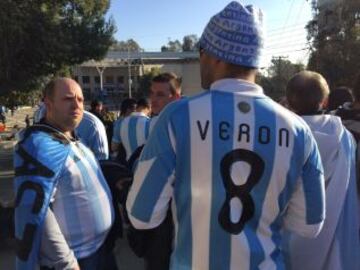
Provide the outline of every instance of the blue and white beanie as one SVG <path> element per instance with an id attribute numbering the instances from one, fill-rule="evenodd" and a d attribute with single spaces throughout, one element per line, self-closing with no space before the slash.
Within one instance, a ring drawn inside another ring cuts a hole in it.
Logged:
<path id="1" fill-rule="evenodd" d="M 260 65 L 260 59 L 262 54 L 264 41 L 263 34 L 263 15 L 260 9 L 256 9 L 251 6 L 245 6 L 235 1 L 234 1 L 229 4 L 220 12 L 212 17 L 205 28 L 200 40 L 200 47 L 203 49 L 209 54 L 223 61 L 237 65 L 254 68 L 258 68 Z"/>

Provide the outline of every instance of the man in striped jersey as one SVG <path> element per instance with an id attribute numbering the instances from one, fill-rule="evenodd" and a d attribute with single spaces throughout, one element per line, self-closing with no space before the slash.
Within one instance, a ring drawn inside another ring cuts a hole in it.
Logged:
<path id="1" fill-rule="evenodd" d="M 110 192 L 98 163 L 91 151 L 76 138 L 74 130 L 81 120 L 83 115 L 83 96 L 80 86 L 73 80 L 66 78 L 60 78 L 52 81 L 46 86 L 44 93 L 46 108 L 46 115 L 42 122 L 31 127 L 26 130 L 16 148 L 14 164 L 16 175 L 15 181 L 16 197 L 15 219 L 16 227 L 15 233 L 17 244 L 17 269 L 35 269 L 38 263 L 44 269 L 116 269 L 115 265 L 107 266 L 112 259 L 106 253 L 105 240 L 113 222 L 114 215 Z"/>
<path id="2" fill-rule="evenodd" d="M 327 216 L 322 231 L 315 239 L 308 239 L 289 233 L 284 237 L 287 269 L 294 270 L 304 269 L 309 270 L 351 270 L 360 269 L 360 240 L 358 236 L 359 228 L 359 208 L 356 181 L 356 166 L 355 160 L 356 144 L 351 134 L 343 125 L 340 118 L 332 115 L 326 115 L 321 113 L 325 106 L 329 93 L 329 88 L 324 78 L 319 73 L 304 71 L 295 75 L 289 82 L 287 88 L 287 99 L 291 109 L 302 117 L 311 129 L 318 144 L 323 164 L 326 184 L 326 202 Z"/>
<path id="3" fill-rule="evenodd" d="M 149 123 L 150 119 L 148 115 L 150 114 L 150 104 L 148 100 L 144 99 L 139 99 L 136 107 L 136 111 L 132 113 L 128 116 L 115 122 L 114 133 L 112 140 L 112 151 L 117 152 L 121 146 L 125 149 L 125 157 L 120 157 L 120 160 L 124 160 L 128 161 L 134 151 L 145 143 L 148 137 L 149 133 Z"/>
<path id="4" fill-rule="evenodd" d="M 140 246 L 145 248 L 139 252 L 136 250 L 136 254 L 143 253 L 142 257 L 144 258 L 145 268 L 147 270 L 165 270 L 169 269 L 171 250 L 172 252 L 173 230 L 173 224 L 171 216 L 171 211 L 168 211 L 165 220 L 156 228 L 145 232 L 142 230 L 136 230 L 132 227 L 130 227 L 128 235 L 129 242 L 131 246 Z M 151 133 L 161 111 L 170 103 L 181 98 L 181 79 L 177 77 L 175 73 L 162 73 L 152 79 L 150 91 L 150 100 L 151 100 L 153 116 L 150 121 L 150 133 Z"/>
<path id="5" fill-rule="evenodd" d="M 209 21 L 200 40 L 200 64 L 202 87 L 211 91 L 169 105 L 161 114 L 141 155 L 127 202 L 127 208 L 131 223 L 138 229 L 150 229 L 158 226 L 166 216 L 170 199 L 175 227 L 175 237 L 170 269 L 285 269 L 281 247 L 281 229 L 286 228 L 307 237 L 314 237 L 320 232 L 325 216 L 324 199 L 324 181 L 321 161 L 315 140 L 301 118 L 290 112 L 264 95 L 261 87 L 255 84 L 255 77 L 263 42 L 261 25 L 263 17 L 261 11 L 251 6 L 246 6 L 234 1 Z"/>

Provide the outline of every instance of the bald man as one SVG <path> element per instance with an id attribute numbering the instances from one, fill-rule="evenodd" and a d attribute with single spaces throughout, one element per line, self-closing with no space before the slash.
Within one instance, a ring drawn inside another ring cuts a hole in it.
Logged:
<path id="1" fill-rule="evenodd" d="M 51 81 L 44 90 L 44 101 L 46 108 L 46 116 L 41 122 L 26 130 L 18 144 L 15 155 L 15 188 L 17 196 L 15 214 L 17 249 L 17 269 L 35 269 L 36 265 L 40 265 L 42 269 L 115 269 L 104 265 L 110 261 L 105 255 L 104 242 L 113 223 L 114 213 L 112 206 L 110 191 L 94 155 L 87 147 L 76 138 L 74 131 L 82 119 L 83 113 L 84 100 L 81 88 L 74 80 L 66 78 L 58 78 Z"/>

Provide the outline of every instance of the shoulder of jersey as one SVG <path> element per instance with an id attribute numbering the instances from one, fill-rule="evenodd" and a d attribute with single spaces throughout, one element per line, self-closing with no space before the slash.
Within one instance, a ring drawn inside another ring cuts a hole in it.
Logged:
<path id="1" fill-rule="evenodd" d="M 84 111 L 83 117 L 82 121 L 95 125 L 99 125 L 100 123 L 102 124 L 101 120 L 96 117 L 96 116 L 91 113 L 87 111 Z"/>
<path id="2" fill-rule="evenodd" d="M 306 129 L 310 130 L 308 126 L 302 117 L 293 112 L 286 108 L 269 98 L 268 98 L 273 104 L 275 111 L 276 109 L 276 114 L 284 118 L 285 118 L 294 125 L 298 126 L 302 126 Z"/>
<path id="3" fill-rule="evenodd" d="M 50 168 L 58 168 L 61 166 L 68 155 L 70 150 L 69 144 L 55 138 L 48 133 L 41 131 L 34 131 L 24 140 L 19 142 L 16 147 L 16 151 L 21 147 L 31 156 L 46 166 Z"/>
<path id="4" fill-rule="evenodd" d="M 166 114 L 170 114 L 178 110 L 184 109 L 183 108 L 185 105 L 186 107 L 188 103 L 193 100 L 196 99 L 200 98 L 207 95 L 210 95 L 210 91 L 207 91 L 202 93 L 189 97 L 181 99 L 171 103 L 165 107 L 164 111 L 160 114 L 162 115 Z"/>

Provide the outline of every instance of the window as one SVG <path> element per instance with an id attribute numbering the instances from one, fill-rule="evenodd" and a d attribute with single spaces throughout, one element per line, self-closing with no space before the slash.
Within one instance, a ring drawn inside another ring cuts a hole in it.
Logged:
<path id="1" fill-rule="evenodd" d="M 85 101 L 86 100 L 90 100 L 91 98 L 91 92 L 90 88 L 83 88 L 83 93 Z"/>
<path id="2" fill-rule="evenodd" d="M 105 83 L 109 84 L 113 84 L 114 82 L 114 77 L 112 76 L 106 76 L 105 79 Z"/>
<path id="3" fill-rule="evenodd" d="M 82 76 L 82 80 L 83 84 L 89 84 L 90 82 L 90 77 L 88 76 Z"/>
<path id="4" fill-rule="evenodd" d="M 124 82 L 124 76 L 118 76 L 117 78 L 117 82 L 121 84 L 125 83 Z"/>
<path id="5" fill-rule="evenodd" d="M 100 76 L 95 76 L 94 79 L 95 84 L 100 84 Z"/>

